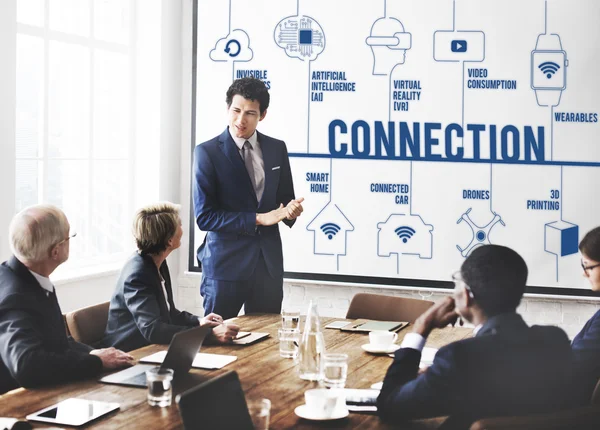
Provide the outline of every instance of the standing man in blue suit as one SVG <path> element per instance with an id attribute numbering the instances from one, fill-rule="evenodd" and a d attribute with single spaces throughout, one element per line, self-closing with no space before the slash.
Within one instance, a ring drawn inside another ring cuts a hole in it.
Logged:
<path id="1" fill-rule="evenodd" d="M 226 94 L 226 98 L 229 126 L 222 134 L 197 146 L 194 152 L 194 171 L 193 192 L 196 223 L 207 234 L 197 253 L 203 272 L 200 292 L 204 300 L 205 314 L 216 313 L 226 319 L 236 316 L 244 304 L 246 313 L 257 312 L 280 313 L 283 296 L 283 255 L 278 223 L 282 221 L 290 228 L 302 211 L 303 198 L 295 198 L 287 150 L 284 142 L 265 135 L 256 130 L 258 123 L 265 118 L 270 99 L 268 91 L 263 82 L 254 78 L 242 78 L 233 82 Z"/>

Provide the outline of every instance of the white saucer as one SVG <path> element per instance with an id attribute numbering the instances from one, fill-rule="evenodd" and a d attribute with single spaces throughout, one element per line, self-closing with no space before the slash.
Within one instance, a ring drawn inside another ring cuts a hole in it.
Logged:
<path id="1" fill-rule="evenodd" d="M 371 353 L 378 354 L 388 354 L 392 353 L 401 347 L 399 346 L 401 345 L 394 344 L 388 345 L 390 346 L 384 347 L 377 346 L 370 344 L 365 344 L 361 346 L 363 350 L 364 350 Z"/>
<path id="2" fill-rule="evenodd" d="M 329 417 L 325 417 L 317 415 L 310 411 L 306 405 L 306 403 L 295 408 L 294 412 L 298 416 L 307 420 L 322 421 L 336 420 L 341 419 L 347 417 L 349 413 L 348 409 L 344 408 L 345 409 L 339 408 L 333 411 L 333 414 Z"/>

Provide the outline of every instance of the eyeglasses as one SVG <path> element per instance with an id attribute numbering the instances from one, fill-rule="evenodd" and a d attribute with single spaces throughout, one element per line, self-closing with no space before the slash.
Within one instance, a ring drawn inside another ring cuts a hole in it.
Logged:
<path id="1" fill-rule="evenodd" d="M 582 259 L 581 264 L 581 266 L 583 270 L 586 275 L 590 275 L 588 271 L 594 270 L 593 269 L 600 266 L 600 263 L 595 264 L 590 266 L 585 266 Z"/>
<path id="2" fill-rule="evenodd" d="M 65 242 L 70 240 L 72 238 L 76 236 L 77 236 L 77 232 L 71 232 L 66 238 L 58 242 L 51 247 L 53 248 Z"/>
<path id="3" fill-rule="evenodd" d="M 452 279 L 455 284 L 455 288 L 461 285 L 465 288 L 468 294 L 471 299 L 474 299 L 474 294 L 472 290 L 468 285 L 462 278 L 460 271 L 457 272 L 456 272 L 452 275 Z"/>

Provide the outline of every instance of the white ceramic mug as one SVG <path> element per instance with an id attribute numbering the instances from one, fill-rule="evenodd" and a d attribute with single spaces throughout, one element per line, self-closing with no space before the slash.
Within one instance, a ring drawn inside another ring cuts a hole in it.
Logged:
<path id="1" fill-rule="evenodd" d="M 321 388 L 319 389 L 310 389 L 305 392 L 305 402 L 307 407 L 311 414 L 312 414 L 316 417 L 326 418 L 331 417 L 338 404 L 340 397 L 340 393 L 335 390 L 330 390 Z"/>
<path id="2" fill-rule="evenodd" d="M 397 333 L 383 330 L 378 330 L 376 331 L 371 331 L 369 334 L 369 338 L 371 345 L 383 348 L 391 346 L 397 339 L 398 336 Z"/>

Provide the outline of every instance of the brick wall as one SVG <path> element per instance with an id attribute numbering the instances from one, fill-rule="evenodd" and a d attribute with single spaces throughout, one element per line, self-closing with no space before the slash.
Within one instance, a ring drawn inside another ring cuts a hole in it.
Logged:
<path id="1" fill-rule="evenodd" d="M 391 295 L 403 297 L 420 298 L 436 301 L 444 297 L 450 293 L 411 289 L 359 287 L 344 285 L 322 285 L 310 283 L 294 282 L 284 283 L 284 295 L 283 308 L 306 313 L 310 300 L 317 300 L 320 315 L 325 316 L 343 318 L 349 306 L 350 301 L 356 293 L 362 292 Z M 521 301 L 518 311 L 529 324 L 557 325 L 567 332 L 570 338 L 575 336 L 586 322 L 600 307 L 600 300 L 557 299 L 533 297 L 528 296 Z M 198 315 L 203 315 L 202 300 L 199 294 L 200 276 L 190 276 L 179 277 L 178 304 L 180 308 Z"/>

